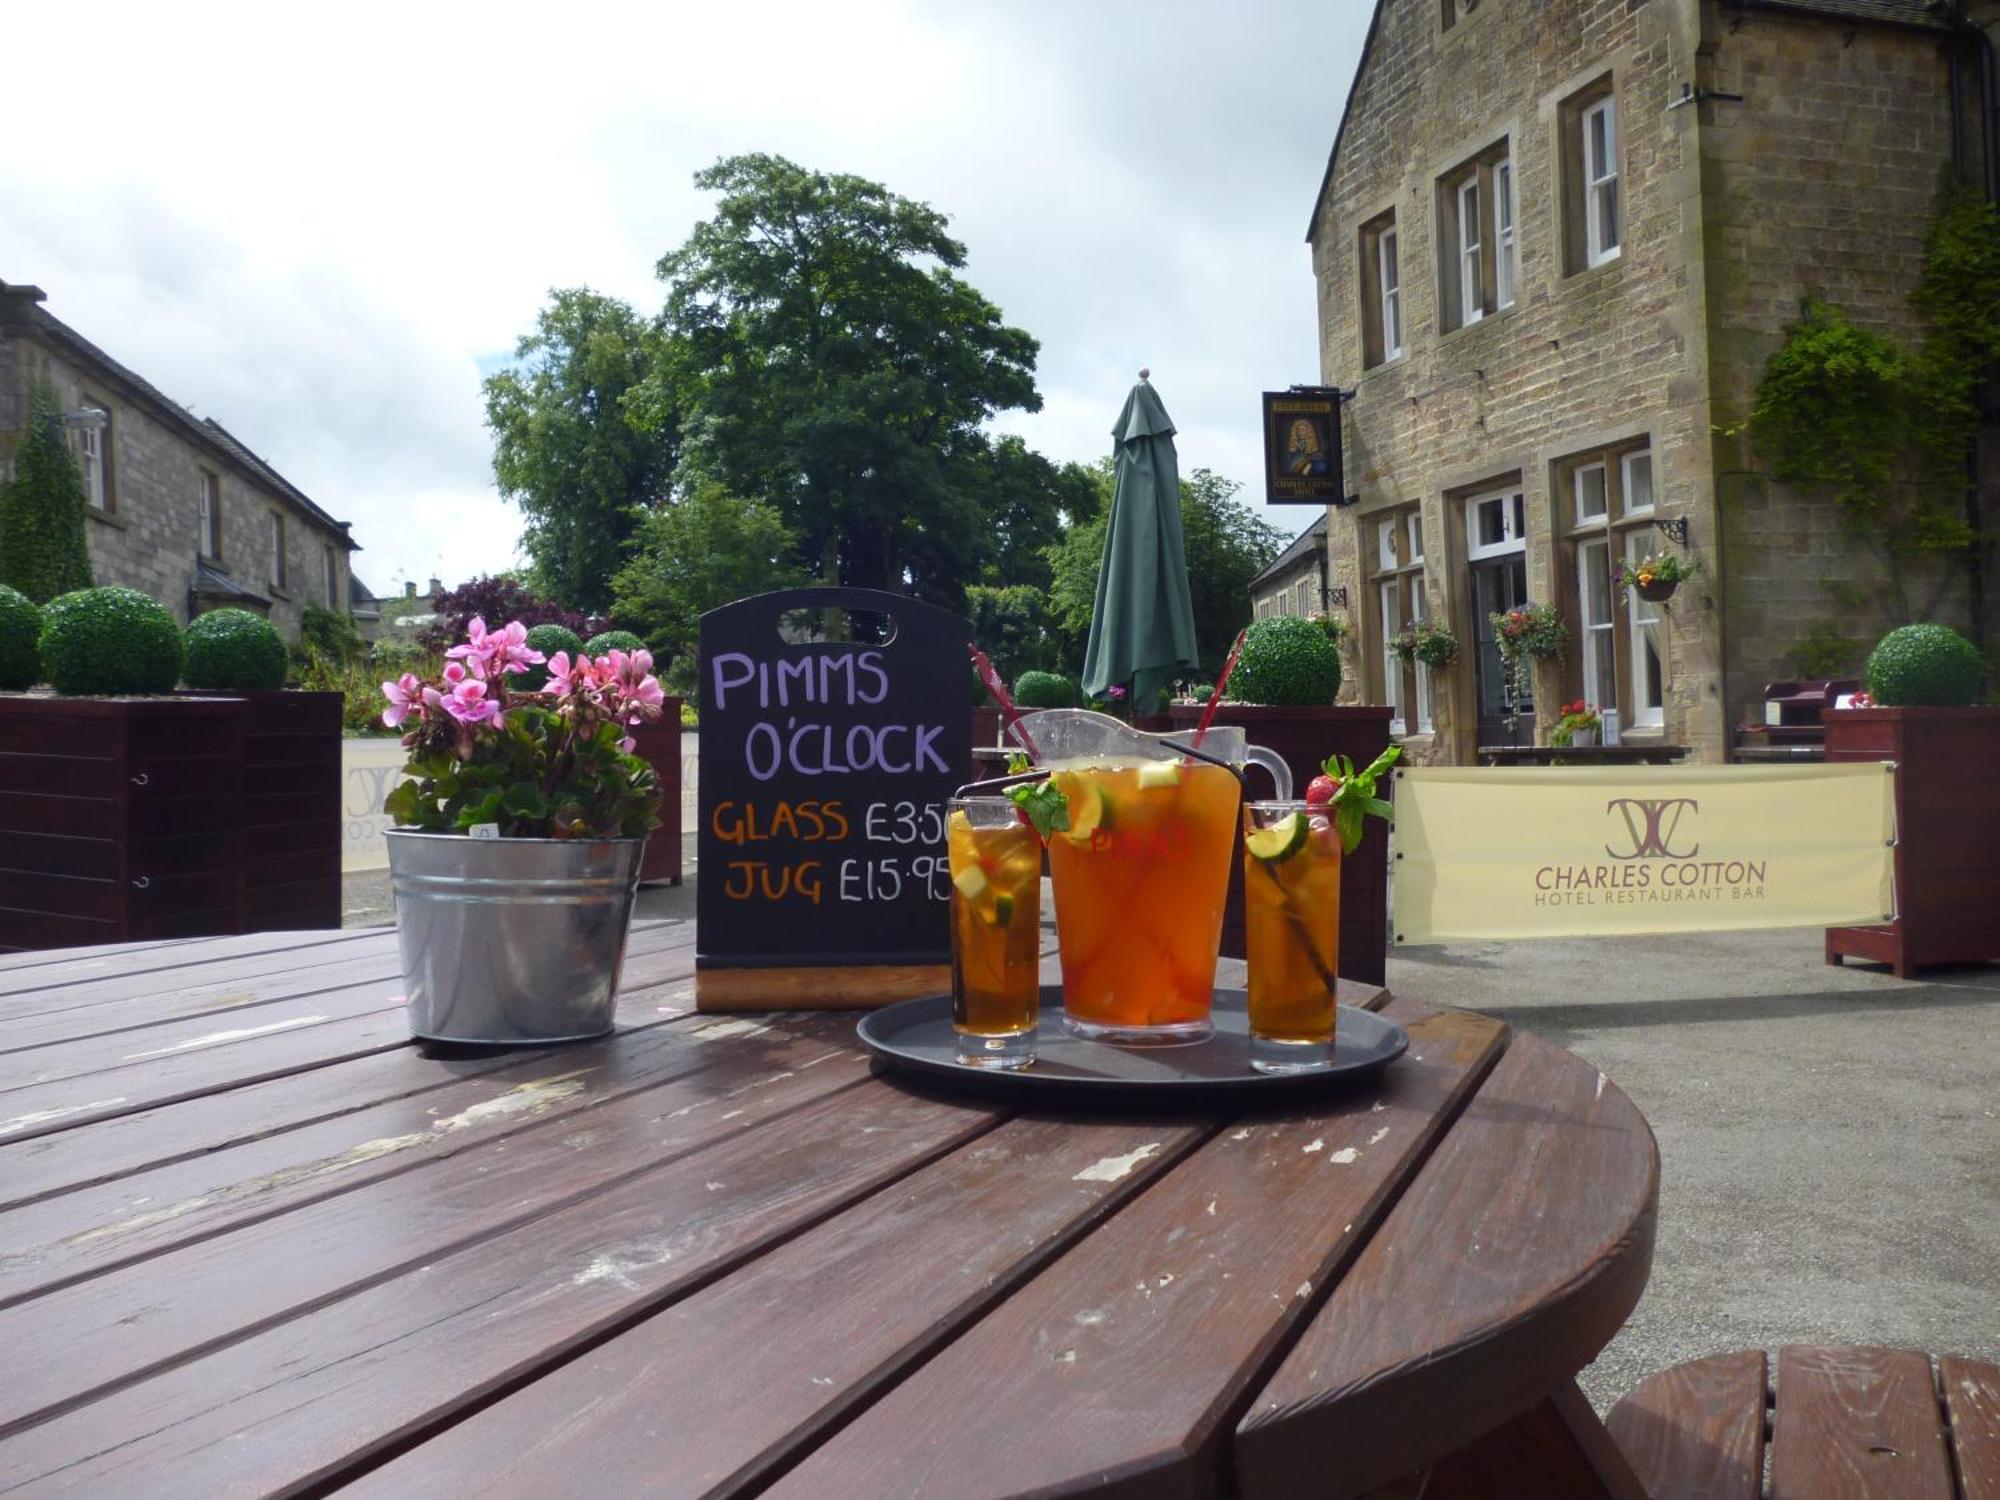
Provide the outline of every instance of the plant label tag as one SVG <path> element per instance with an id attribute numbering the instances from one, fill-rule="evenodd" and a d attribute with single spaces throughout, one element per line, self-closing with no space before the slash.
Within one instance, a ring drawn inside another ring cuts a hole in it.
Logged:
<path id="1" fill-rule="evenodd" d="M 471 826 L 468 830 L 468 836 L 475 839 L 496 840 L 500 838 L 499 827 L 497 823 L 486 823 Z"/>

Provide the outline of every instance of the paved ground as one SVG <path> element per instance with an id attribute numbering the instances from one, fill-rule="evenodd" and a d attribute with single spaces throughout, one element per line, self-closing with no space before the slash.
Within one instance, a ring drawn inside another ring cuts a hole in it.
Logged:
<path id="1" fill-rule="evenodd" d="M 1818 931 L 1692 937 L 1450 946 L 1405 951 L 1389 960 L 1391 988 L 1429 1001 L 1479 1010 L 1573 1049 L 1609 1073 L 1650 1119 L 1660 1143 L 1663 1179 L 1654 1277 L 1632 1320 L 1583 1380 L 1601 1406 L 1659 1367 L 1710 1352 L 1799 1341 L 1879 1343 L 2000 1358 L 2000 965 L 1939 972 L 1920 984 L 1900 982 L 1878 969 L 1824 967 Z M 348 880 L 348 925 L 389 921 L 385 876 Z M 693 915 L 692 841 L 687 885 L 642 891 L 640 912 L 649 916 Z"/>

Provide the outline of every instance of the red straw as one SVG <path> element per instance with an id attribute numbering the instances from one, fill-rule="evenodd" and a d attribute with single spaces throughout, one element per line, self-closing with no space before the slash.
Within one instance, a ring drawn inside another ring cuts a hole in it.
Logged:
<path id="1" fill-rule="evenodd" d="M 1214 718 L 1224 695 L 1225 689 L 1243 647 L 1247 632 L 1247 626 L 1235 639 L 1222 671 L 1216 683 L 1193 738 L 1193 747 L 1199 749 L 1204 737 Z"/>
<path id="2" fill-rule="evenodd" d="M 1020 713 L 1011 699 L 1002 680 L 985 653 L 972 644 L 969 648 L 973 665 L 989 692 L 999 705 L 1009 725 L 1032 759 L 1040 761 L 1040 754 L 1022 722 Z"/>

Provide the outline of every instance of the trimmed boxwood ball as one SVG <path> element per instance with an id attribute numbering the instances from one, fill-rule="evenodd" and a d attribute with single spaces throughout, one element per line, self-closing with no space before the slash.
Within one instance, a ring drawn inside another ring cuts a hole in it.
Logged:
<path id="1" fill-rule="evenodd" d="M 42 612 L 26 595 L 11 587 L 0 584 L 0 691 L 17 691 L 32 687 L 39 678 L 37 647 Z"/>
<path id="2" fill-rule="evenodd" d="M 629 653 L 648 649 L 643 639 L 629 631 L 615 629 L 602 632 L 590 638 L 583 646 L 584 652 L 592 658 L 602 657 L 614 649 Z"/>
<path id="3" fill-rule="evenodd" d="M 1911 624 L 1892 631 L 1879 642 L 1867 663 L 1867 691 L 1879 706 L 1968 706 L 1976 701 L 1986 664 L 1972 643 L 1952 629 L 1938 624 Z"/>
<path id="4" fill-rule="evenodd" d="M 526 633 L 526 645 L 549 659 L 558 653 L 568 653 L 572 660 L 584 651 L 584 643 L 576 633 L 559 624 L 547 623 L 530 627 Z M 544 665 L 529 665 L 525 671 L 513 677 L 512 685 L 523 691 L 536 692 L 541 690 L 547 679 L 547 671 Z"/>
<path id="5" fill-rule="evenodd" d="M 158 694 L 171 692 L 179 680 L 183 649 L 181 635 L 170 613 L 146 594 L 124 587 L 98 587 L 60 595 L 43 607 L 38 649 L 43 672 L 57 692 L 68 696 Z"/>
<path id="6" fill-rule="evenodd" d="M 277 630 L 264 618 L 244 609 L 224 608 L 199 615 L 185 632 L 184 683 L 191 688 L 234 692 L 279 690 L 284 686 L 288 663 L 286 647 Z"/>
<path id="7" fill-rule="evenodd" d="M 1023 709 L 1041 709 L 1072 708 L 1080 705 L 1081 699 L 1077 685 L 1060 674 L 1044 671 L 1032 670 L 1022 673 L 1014 687 L 1013 695 L 1016 706 Z"/>
<path id="8" fill-rule="evenodd" d="M 1332 704 L 1343 679 L 1338 650 L 1318 623 L 1300 616 L 1268 616 L 1249 625 L 1241 654 L 1229 682 L 1229 697 L 1246 704 L 1280 706 L 1324 706 Z"/>

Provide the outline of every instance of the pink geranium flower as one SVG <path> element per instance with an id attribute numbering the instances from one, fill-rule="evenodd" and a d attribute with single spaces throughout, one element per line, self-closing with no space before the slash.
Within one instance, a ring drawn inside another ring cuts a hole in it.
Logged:
<path id="1" fill-rule="evenodd" d="M 474 616 L 467 624 L 468 641 L 446 652 L 448 658 L 464 661 L 474 677 L 485 678 L 525 671 L 528 666 L 545 661 L 543 654 L 526 645 L 526 628 L 518 621 L 510 622 L 499 630 L 489 630 L 482 616 Z"/>
<path id="2" fill-rule="evenodd" d="M 423 685 L 414 673 L 404 673 L 397 681 L 382 683 L 382 690 L 391 706 L 383 712 L 382 719 L 385 727 L 398 728 L 413 711 L 421 717 L 423 710 Z"/>
<path id="3" fill-rule="evenodd" d="M 497 726 L 501 723 L 500 705 L 487 697 L 488 683 L 481 678 L 469 677 L 457 684 L 442 700 L 444 710 L 461 723 L 475 724 L 491 721 Z"/>

